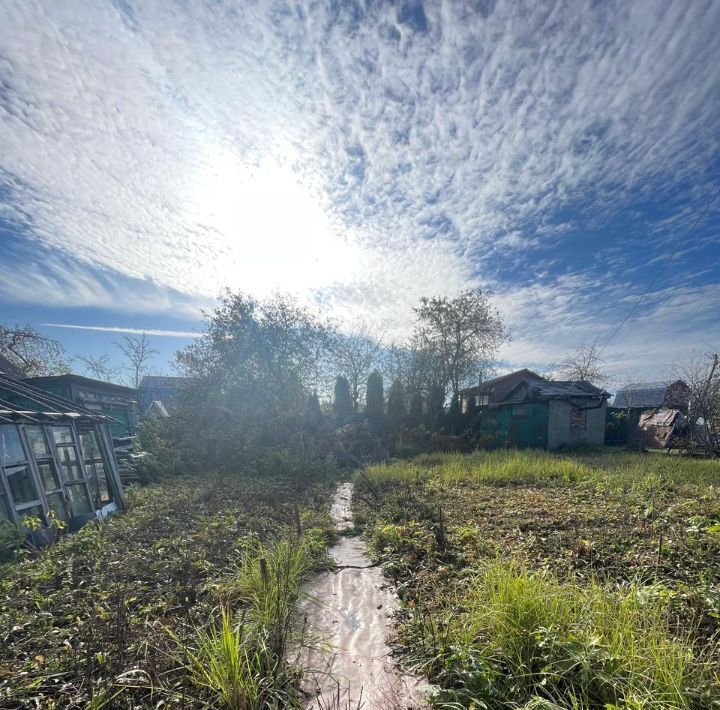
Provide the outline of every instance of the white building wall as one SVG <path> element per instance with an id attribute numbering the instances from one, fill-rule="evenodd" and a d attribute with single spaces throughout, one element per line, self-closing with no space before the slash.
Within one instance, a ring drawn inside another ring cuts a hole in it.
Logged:
<path id="1" fill-rule="evenodd" d="M 558 400 L 549 402 L 548 425 L 548 435 L 547 446 L 548 450 L 556 449 L 563 445 L 575 446 L 588 445 L 603 445 L 605 436 L 606 401 L 601 407 L 586 410 L 586 427 L 584 431 L 572 431 L 571 426 L 571 417 L 573 406 L 567 401 Z M 587 401 L 577 403 L 584 408 L 588 406 Z"/>

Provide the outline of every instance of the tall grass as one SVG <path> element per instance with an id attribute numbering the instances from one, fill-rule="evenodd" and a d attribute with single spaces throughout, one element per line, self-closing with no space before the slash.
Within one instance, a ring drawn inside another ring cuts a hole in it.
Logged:
<path id="1" fill-rule="evenodd" d="M 454 609 L 440 625 L 418 615 L 419 633 L 425 637 L 426 663 L 447 690 L 442 697 L 442 703 L 481 701 L 490 707 L 505 707 L 511 704 L 544 701 L 566 707 L 591 708 L 626 707 L 689 708 L 705 706 L 711 696 L 718 701 L 720 676 L 699 657 L 689 634 L 675 637 L 670 630 L 667 600 L 662 588 L 633 585 L 613 592 L 596 583 L 582 586 L 571 581 L 561 581 L 548 573 L 533 573 L 512 562 L 498 561 L 489 564 L 455 601 Z"/>
<path id="2" fill-rule="evenodd" d="M 194 639 L 189 643 L 172 634 L 178 648 L 178 653 L 194 687 L 201 692 L 200 700 L 210 706 L 233 710 L 258 710 L 262 708 L 299 707 L 296 689 L 297 672 L 287 664 L 286 653 L 296 629 L 295 609 L 301 593 L 301 585 L 313 568 L 313 560 L 309 546 L 304 540 L 283 540 L 269 543 L 253 542 L 244 551 L 239 562 L 219 591 L 225 603 L 215 609 L 206 627 L 195 629 Z M 240 609 L 239 614 L 233 614 L 231 608 Z"/>
<path id="3" fill-rule="evenodd" d="M 432 479 L 448 482 L 474 481 L 494 485 L 507 485 L 559 480 L 569 483 L 589 479 L 594 472 L 587 464 L 571 458 L 562 457 L 539 450 L 524 451 L 508 450 L 491 451 L 480 451 L 469 454 L 456 453 L 450 454 L 427 454 L 408 461 L 400 461 L 389 464 L 374 466 L 368 469 L 367 476 L 372 483 L 379 484 L 391 482 L 411 482 L 417 479 Z"/>
<path id="4" fill-rule="evenodd" d="M 256 633 L 263 636 L 268 647 L 274 656 L 284 657 L 295 626 L 295 609 L 301 595 L 301 585 L 313 569 L 313 561 L 308 544 L 303 539 L 299 541 L 284 539 L 265 544 L 258 541 L 245 551 L 238 566 L 224 587 L 225 593 L 248 609 L 247 619 L 256 629 Z"/>
<path id="5" fill-rule="evenodd" d="M 432 480 L 451 483 L 472 482 L 500 485 L 538 484 L 556 482 L 571 484 L 585 483 L 627 488 L 652 489 L 688 484 L 714 486 L 720 486 L 720 462 L 708 460 L 698 460 L 657 452 L 645 455 L 605 449 L 600 450 L 551 453 L 541 450 L 513 450 L 479 451 L 468 454 L 457 453 L 445 454 L 424 454 L 413 459 L 373 466 L 365 474 L 372 484 L 405 483 L 417 480 Z"/>

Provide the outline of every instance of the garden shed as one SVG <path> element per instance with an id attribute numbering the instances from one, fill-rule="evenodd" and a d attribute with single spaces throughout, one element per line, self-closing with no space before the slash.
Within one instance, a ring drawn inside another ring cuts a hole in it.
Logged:
<path id="1" fill-rule="evenodd" d="M 110 419 L 111 434 L 115 437 L 124 437 L 136 435 L 138 420 L 138 392 L 133 388 L 69 373 L 55 376 L 34 377 L 25 380 L 28 384 L 77 403 L 90 410 L 107 415 Z"/>
<path id="2" fill-rule="evenodd" d="M 111 438 L 109 417 L 37 388 L 12 376 L 0 357 L 0 517 L 20 527 L 47 529 L 54 517 L 65 522 L 70 530 L 76 529 L 88 520 L 105 515 L 124 506 L 121 484 Z"/>
<path id="3" fill-rule="evenodd" d="M 520 381 L 501 401 L 482 410 L 480 417 L 480 430 L 499 444 L 522 447 L 541 447 L 552 451 L 562 446 L 599 445 L 604 444 L 607 393 L 588 382 L 582 381 L 549 381 L 544 379 L 528 378 Z"/>

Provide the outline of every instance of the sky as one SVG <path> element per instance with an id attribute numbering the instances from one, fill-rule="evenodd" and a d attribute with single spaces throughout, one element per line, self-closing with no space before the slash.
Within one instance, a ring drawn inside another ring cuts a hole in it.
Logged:
<path id="1" fill-rule="evenodd" d="M 321 313 L 347 324 L 363 318 L 387 339 L 403 339 L 412 329 L 412 308 L 422 296 L 451 295 L 465 288 L 490 289 L 513 338 L 499 353 L 506 367 L 546 369 L 583 342 L 603 344 L 661 271 L 660 277 L 603 353 L 614 382 L 657 378 L 692 350 L 720 350 L 720 198 L 686 239 L 685 235 L 720 187 L 720 6 L 715 0 L 468 2 L 376 1 L 278 2 L 4 2 L 0 8 L 0 323 L 29 323 L 62 342 L 70 353 L 110 353 L 124 329 L 153 331 L 157 372 L 171 372 L 172 354 L 202 329 L 202 317 L 225 286 L 262 297 L 278 290 L 291 293 Z"/>

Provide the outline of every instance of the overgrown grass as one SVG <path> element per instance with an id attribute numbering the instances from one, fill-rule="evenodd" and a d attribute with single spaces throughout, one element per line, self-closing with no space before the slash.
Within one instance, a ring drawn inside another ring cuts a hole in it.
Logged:
<path id="1" fill-rule="evenodd" d="M 188 671 L 193 687 L 202 692 L 194 700 L 230 710 L 252 710 L 277 707 L 289 708 L 300 706 L 297 690 L 300 669 L 293 669 L 286 660 L 288 645 L 301 634 L 295 611 L 301 592 L 301 585 L 316 566 L 310 543 L 301 538 L 297 540 L 287 539 L 264 543 L 258 540 L 248 546 L 228 580 L 220 585 L 218 591 L 226 601 L 222 605 L 213 609 L 208 624 L 194 628 L 188 641 L 171 632 L 177 646 L 178 659 Z M 230 608 L 241 609 L 236 614 Z"/>
<path id="2" fill-rule="evenodd" d="M 494 561 L 483 568 L 461 594 L 456 595 L 446 617 L 439 623 L 416 611 L 412 622 L 421 652 L 419 662 L 445 686 L 438 702 L 483 703 L 491 708 L 526 703 L 538 698 L 582 708 L 635 707 L 692 708 L 707 704 L 719 694 L 711 688 L 720 680 L 708 661 L 700 659 L 689 630 L 680 636 L 671 634 L 667 591 L 661 587 L 634 585 L 611 591 L 596 582 L 585 586 L 568 581 L 560 581 L 550 573 L 531 572 L 512 562 Z"/>
<path id="3" fill-rule="evenodd" d="M 423 455 L 411 460 L 371 467 L 356 478 L 356 523 L 365 528 L 371 549 L 395 578 L 403 604 L 397 642 L 441 689 L 434 701 L 439 707 L 603 708 L 715 708 L 720 702 L 720 526 L 720 463 L 656 454 L 640 454 L 604 450 L 551 453 L 531 451 L 506 451 Z"/>
<path id="4" fill-rule="evenodd" d="M 654 451 L 644 455 L 605 449 L 589 451 L 585 450 L 551 453 L 540 450 L 511 450 L 479 451 L 468 454 L 423 454 L 413 459 L 373 466 L 368 469 L 367 475 L 371 482 L 401 481 L 405 482 L 423 479 L 434 479 L 454 483 L 470 481 L 495 485 L 515 485 L 547 482 L 609 484 L 634 488 L 650 488 L 665 485 L 678 485 L 687 484 L 720 486 L 720 476 L 717 461 L 687 458 Z"/>
<path id="5" fill-rule="evenodd" d="M 262 707 L 267 698 L 291 697 L 294 676 L 279 658 L 291 626 L 292 608 L 302 576 L 326 564 L 324 546 L 333 536 L 328 512 L 332 482 L 306 476 L 303 480 L 226 474 L 172 480 L 129 491 L 129 510 L 101 524 L 91 524 L 53 546 L 3 567 L 0 576 L 0 708 L 156 708 L 168 703 L 182 707 L 225 707 L 232 696 L 236 707 Z M 267 585 L 260 584 L 261 559 L 265 559 Z M 241 705 L 241 696 L 251 703 L 260 694 L 259 705 Z M 302 542 L 297 544 L 298 528 L 302 528 Z"/>

